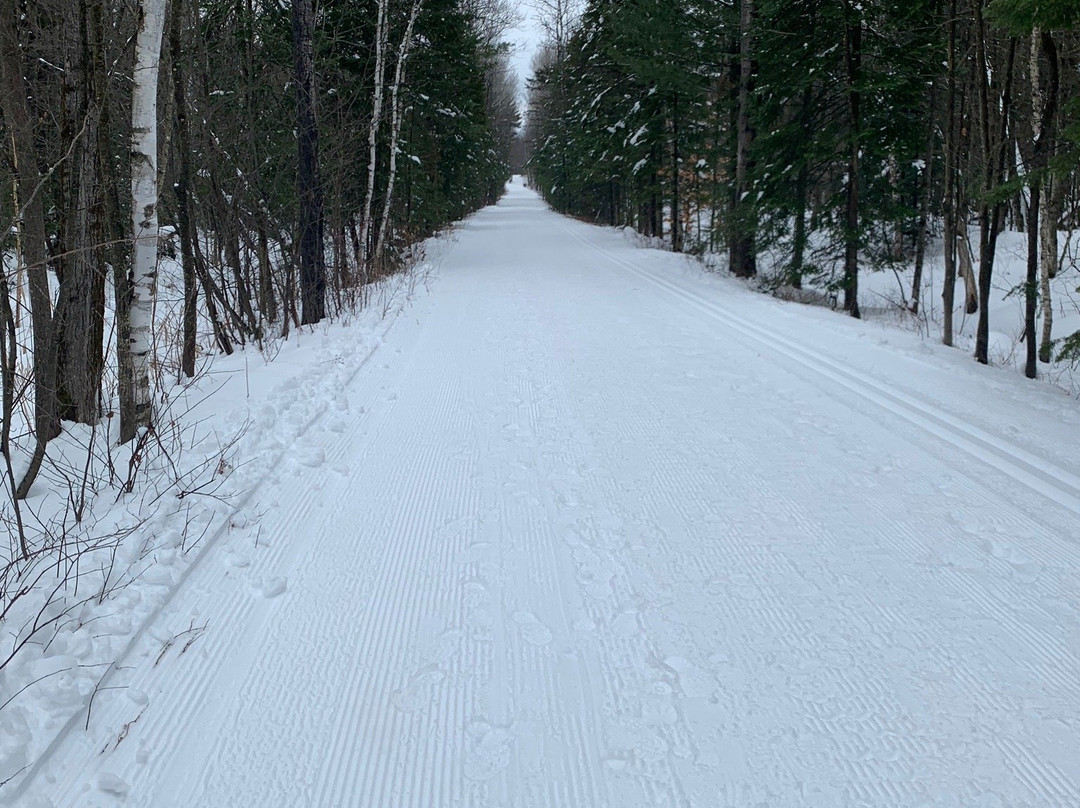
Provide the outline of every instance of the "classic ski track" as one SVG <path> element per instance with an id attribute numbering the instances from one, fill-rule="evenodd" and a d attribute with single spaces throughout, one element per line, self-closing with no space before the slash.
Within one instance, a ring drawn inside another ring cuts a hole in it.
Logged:
<path id="1" fill-rule="evenodd" d="M 1000 438 L 963 424 L 954 416 L 904 393 L 894 398 L 902 404 L 894 406 L 858 388 L 858 380 L 864 380 L 877 391 L 884 389 L 881 384 L 867 375 L 844 370 L 832 362 L 802 349 L 781 336 L 775 338 L 793 350 L 782 350 L 774 346 L 763 330 L 711 301 L 701 299 L 671 281 L 653 276 L 605 249 L 605 256 L 644 279 L 675 294 L 723 324 L 736 323 L 732 328 L 739 335 L 745 329 L 754 332 L 749 336 L 759 344 L 771 348 L 796 364 L 799 368 L 809 370 L 836 381 L 832 371 L 844 373 L 851 381 L 845 387 L 931 434 L 941 438 L 1029 488 L 1038 495 L 1042 495 L 1080 516 L 1080 479 L 1071 473 Z M 1053 564 L 1061 556 L 1042 546 L 1025 549 L 1025 553 L 1036 555 L 1044 562 Z M 1035 479 L 1028 471 L 1034 462 L 1049 466 L 1050 471 L 1042 472 Z M 989 461 L 980 447 L 996 443 L 994 456 L 1003 462 Z M 1060 498 L 1040 487 L 1040 482 L 1054 481 L 1056 490 L 1063 492 Z M 930 427 L 918 418 L 925 413 L 932 421 Z M 974 446 L 968 442 L 969 433 L 979 440 Z M 1063 543 L 1070 551 L 1075 547 L 1070 543 Z M 1061 481 L 1054 480 L 1054 474 L 1061 474 Z M 945 429 L 956 429 L 948 434 L 943 434 Z M 829 391 L 835 399 L 844 401 Z"/>
<path id="2" fill-rule="evenodd" d="M 993 438 L 973 428 L 942 434 L 953 419 L 944 412 L 929 425 L 918 417 L 921 412 L 900 411 L 901 407 L 912 407 L 910 396 L 881 398 L 856 387 L 861 375 L 845 372 L 846 380 L 830 370 L 820 358 L 781 339 L 789 350 L 780 349 L 764 337 L 761 329 L 707 301 L 703 301 L 670 281 L 659 279 L 602 247 L 586 241 L 582 236 L 570 229 L 573 236 L 588 247 L 594 248 L 614 263 L 698 309 L 702 313 L 740 333 L 743 328 L 752 332 L 748 337 L 793 361 L 797 365 L 837 382 L 874 403 L 935 435 L 946 438 L 955 446 L 980 459 L 986 459 L 977 449 Z M 1075 670 L 1080 666 L 1080 658 L 1066 644 L 1058 643 L 1048 646 L 1045 634 L 1035 638 L 1029 627 L 1020 624 L 1010 610 L 967 577 L 947 568 L 944 572 L 958 589 L 963 591 L 987 613 L 1006 624 L 1014 640 L 1040 661 L 1039 673 L 1067 692 L 1080 696 L 1080 683 L 1066 676 L 1060 668 Z M 1022 766 L 1016 755 L 1022 748 L 1014 742 L 998 746 L 1016 765 L 1016 774 L 1033 795 L 1050 793 L 1080 801 L 1080 784 L 1071 781 L 1053 763 L 1032 758 L 1030 752 L 1024 750 Z M 1031 464 L 1026 458 L 1035 456 L 1014 447 L 997 446 L 994 457 L 1004 461 L 1015 460 L 1018 466 L 987 461 L 993 467 L 1042 494 L 1026 470 Z M 970 673 L 966 678 L 979 699 L 989 706 L 988 682 Z M 1047 497 L 1070 510 L 1074 510 L 1072 494 Z M 1025 547 L 1025 551 L 1052 561 L 1060 557 L 1048 548 L 1042 552 Z M 966 435 L 970 431 L 975 432 L 980 442 L 973 450 Z M 905 531 L 912 544 L 925 550 L 927 545 Z M 852 783 L 867 786 L 865 776 L 852 777 Z M 1067 493 L 1073 490 L 1067 481 L 1060 487 Z M 1068 591 L 1058 588 L 1056 594 L 1065 595 Z M 957 669 L 962 671 L 966 666 L 957 662 Z M 1074 476 L 1062 471 L 1068 481 Z M 748 563 L 745 568 L 753 570 L 756 566 Z M 876 389 L 877 382 L 867 379 Z M 859 680 L 865 686 L 872 682 Z M 876 800 L 886 796 L 878 793 Z"/>
<path id="3" fill-rule="evenodd" d="M 98 692 L 106 695 L 93 698 L 92 725 L 120 727 L 142 712 L 139 707 L 122 699 L 107 699 L 107 691 L 118 688 L 127 689 L 143 685 L 156 678 L 156 665 L 149 668 L 137 664 L 135 655 L 143 659 L 153 651 L 146 647 L 155 626 L 169 618 L 176 598 L 193 585 L 192 580 L 202 575 L 205 559 L 219 550 L 223 538 L 229 534 L 234 517 L 252 505 L 266 485 L 274 481 L 275 469 L 263 471 L 237 498 L 217 528 L 204 538 L 195 555 L 179 576 L 165 597 L 134 631 L 115 663 L 99 681 Z M 15 785 L 10 784 L 0 798 L 3 804 L 15 804 L 46 767 L 50 766 L 57 752 L 87 720 L 88 700 L 56 733 L 44 751 Z M 245 618 L 260 605 L 256 596 L 241 586 L 234 594 L 225 613 L 208 619 L 211 624 Z M 400 315 L 395 315 L 373 340 L 369 351 L 359 359 L 346 380 L 346 385 L 353 383 L 376 354 L 399 321 Z M 221 665 L 209 661 L 193 677 L 183 679 L 183 692 L 191 696 L 202 693 Z M 323 400 L 301 423 L 291 445 L 298 445 L 312 429 L 320 425 L 331 411 L 330 402 Z M 84 765 L 73 765 L 66 759 L 61 777 L 73 789 L 86 780 Z M 273 541 L 262 567 L 276 568 L 286 548 L 284 542 Z M 316 490 L 307 490 L 297 504 L 298 518 L 308 512 L 317 496 Z M 210 625 L 209 638 L 201 638 L 196 645 L 205 651 L 225 645 Z M 122 685 L 114 682 L 125 671 L 134 667 L 137 673 Z M 85 742 L 82 760 L 88 763 L 97 754 Z M 268 534 L 277 540 L 287 531 L 283 523 Z M 355 434 L 366 425 L 363 418 L 354 421 L 350 434 Z M 336 458 L 343 454 L 343 442 L 330 447 Z M 217 660 L 218 655 L 208 655 L 209 659 Z M 288 446 L 279 450 L 283 457 Z"/>
<path id="4" fill-rule="evenodd" d="M 900 394 L 911 403 L 909 412 L 883 402 L 850 383 L 845 387 L 931 434 L 940 437 L 1035 492 L 1080 515 L 1080 478 L 1048 461 L 1013 445 L 1004 438 L 992 436 L 975 427 L 968 427 L 950 414 L 926 402 L 922 402 L 910 395 Z M 781 355 L 795 365 L 797 370 L 805 371 L 836 380 L 824 366 L 827 360 L 805 351 L 782 337 L 776 337 L 798 351 L 798 355 L 776 347 L 763 330 L 712 302 L 696 297 L 689 291 L 666 279 L 657 278 L 601 246 L 589 243 L 578 233 L 569 231 L 581 242 L 598 250 L 614 263 L 631 271 L 640 278 L 676 295 L 716 321 L 730 326 L 737 335 L 743 335 L 743 329 L 754 331 L 749 338 Z M 1030 468 L 1032 463 L 1042 463 L 1054 472 L 1047 472 L 1039 478 L 1051 479 L 1058 471 L 1066 481 L 1056 487 L 1065 492 L 1060 499 L 1044 491 L 1025 469 Z M 994 455 L 999 461 L 988 460 L 977 444 L 974 448 L 965 436 L 969 432 L 979 435 L 982 442 L 999 444 Z M 1062 554 L 1040 546 L 1031 548 L 1025 547 L 1024 551 L 1051 565 L 1060 560 Z M 963 431 L 948 434 L 919 420 L 918 415 L 924 411 L 939 424 L 957 424 Z M 882 386 L 866 374 L 859 374 L 836 367 L 837 371 L 845 372 L 852 380 L 864 378 L 876 388 Z M 824 390 L 847 407 L 851 403 L 835 395 L 831 388 L 825 385 Z M 1068 553 L 1074 550 L 1075 544 L 1054 540 Z M 1010 465 L 1005 461 L 1014 457 L 1019 465 Z M 987 481 L 978 481 L 978 485 L 987 486 Z M 970 476 L 962 470 L 958 470 L 965 477 Z"/>
<path id="5" fill-rule="evenodd" d="M 736 332 L 752 339 L 772 351 L 806 366 L 884 409 L 947 441 L 974 457 L 1004 473 L 1048 499 L 1080 516 L 1080 477 L 997 436 L 967 424 L 944 410 L 911 395 L 892 390 L 868 374 L 850 370 L 820 355 L 808 351 L 784 336 L 764 329 L 712 301 L 703 299 L 669 279 L 657 277 L 603 247 L 586 241 L 576 228 L 568 227 L 566 231 L 580 242 L 658 288 L 672 293 L 703 312 L 731 325 Z"/>
<path id="6" fill-rule="evenodd" d="M 697 304 L 702 313 L 711 314 L 716 321 L 738 321 L 740 327 L 754 328 L 755 333 L 754 338 L 757 344 L 772 347 L 761 329 L 721 308 L 714 302 L 695 297 L 686 289 L 666 280 L 657 278 L 629 262 L 613 254 L 603 247 L 598 247 L 611 260 L 626 269 L 630 269 L 641 278 L 658 285 L 666 284 L 662 286 L 692 304 Z M 1038 458 L 1025 450 L 1014 446 L 1002 437 L 995 437 L 974 428 L 970 428 L 974 431 L 983 435 L 987 441 L 999 441 L 1002 445 L 1002 454 L 1012 456 L 1013 451 L 1022 458 L 1021 462 L 1028 463 L 1023 458 L 1034 458 L 1036 462 L 1048 464 L 1054 471 L 1062 474 L 1066 480 L 1077 480 L 1077 487 L 1068 486 L 1066 490 L 1074 490 L 1080 495 L 1080 479 L 1065 470 L 1059 469 L 1041 458 Z M 826 361 L 799 348 L 801 355 L 797 356 L 776 349 L 799 366 L 804 368 L 808 364 L 807 360 L 811 360 L 815 363 L 820 363 Z M 1039 556 L 1043 562 L 1052 563 L 1060 558 L 1057 554 L 1038 547 L 1024 547 L 1025 553 Z M 957 419 L 932 405 L 922 402 L 917 405 L 941 414 L 943 420 L 956 421 Z M 971 478 L 966 471 L 958 470 L 959 474 L 968 477 L 972 485 L 985 487 L 989 484 L 983 480 L 977 481 Z M 994 466 L 999 471 L 1019 482 L 1025 483 L 1024 478 L 1012 475 L 1009 470 Z M 1055 540 L 1054 543 L 1059 543 L 1069 552 L 1075 551 L 1075 543 Z M 881 404 L 882 408 L 886 408 L 891 412 L 921 426 L 919 422 L 900 413 L 896 413 L 894 408 Z M 824 386 L 823 390 L 841 403 L 846 403 L 829 388 Z M 1022 520 L 1035 521 L 1029 513 L 1025 513 Z M 967 448 L 962 443 L 949 442 L 962 449 Z M 1068 510 L 1072 510 L 1067 503 L 1057 502 Z M 818 367 L 811 366 L 809 371 L 818 371 Z M 1032 487 L 1038 494 L 1043 492 L 1037 487 Z M 998 560 L 994 561 L 1004 567 L 1005 562 Z M 915 402 L 914 396 L 905 396 L 911 401 Z M 879 387 L 878 382 L 874 379 L 874 386 Z M 580 234 L 575 233 L 576 237 L 581 240 Z M 1075 500 L 1080 504 L 1080 496 Z M 969 429 L 966 425 L 962 425 L 965 430 Z M 851 373 L 853 379 L 857 374 Z M 738 334 L 740 329 L 734 329 Z M 928 429 L 933 434 L 938 434 Z"/>

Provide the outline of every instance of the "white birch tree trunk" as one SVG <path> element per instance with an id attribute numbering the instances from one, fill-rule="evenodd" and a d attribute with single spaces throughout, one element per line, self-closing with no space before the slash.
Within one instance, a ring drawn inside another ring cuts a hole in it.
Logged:
<path id="1" fill-rule="evenodd" d="M 368 246 L 371 233 L 371 219 L 376 171 L 377 143 L 378 131 L 381 125 L 384 91 L 385 54 L 388 36 L 388 0 L 378 0 L 378 11 L 376 33 L 376 55 L 375 78 L 372 118 L 369 135 L 368 181 L 365 202 L 362 215 L 360 242 L 363 262 L 362 271 L 364 284 L 370 279 L 369 268 L 371 263 Z"/>
<path id="2" fill-rule="evenodd" d="M 1052 359 L 1053 309 L 1051 291 L 1051 280 L 1056 274 L 1058 262 L 1057 228 L 1061 213 L 1063 180 L 1048 172 L 1039 187 L 1039 208 L 1041 213 L 1039 223 L 1039 297 L 1042 319 L 1042 327 L 1038 351 L 1038 360 L 1048 364 Z M 1050 48 L 1047 54 L 1050 75 L 1047 88 L 1043 86 L 1039 55 L 1044 52 L 1042 33 L 1038 27 L 1033 30 L 1031 42 L 1031 72 L 1035 137 L 1043 154 L 1040 168 L 1044 168 L 1055 152 L 1055 144 L 1048 137 L 1053 133 L 1043 131 L 1043 118 L 1047 116 L 1046 104 L 1052 105 L 1047 122 L 1053 131 L 1053 114 L 1058 102 L 1056 95 L 1059 91 L 1056 60 L 1056 49 Z M 1044 145 L 1043 138 L 1050 140 Z"/>
<path id="3" fill-rule="evenodd" d="M 1047 364 L 1052 358 L 1053 311 L 1051 293 L 1051 279 L 1056 275 L 1059 259 L 1057 233 L 1058 223 L 1061 213 L 1063 180 L 1050 176 L 1041 186 L 1040 249 L 1040 299 L 1042 310 L 1042 328 L 1039 349 L 1039 360 Z"/>
<path id="4" fill-rule="evenodd" d="M 131 161 L 133 263 L 132 300 L 129 312 L 135 427 L 148 427 L 151 422 L 150 372 L 153 328 L 153 313 L 157 271 L 158 225 L 158 158 L 157 95 L 162 36 L 165 18 L 165 0 L 140 0 L 133 87 Z"/>
<path id="5" fill-rule="evenodd" d="M 376 266 L 380 263 L 385 246 L 392 204 L 396 175 L 398 145 L 403 116 L 403 110 L 399 98 L 400 87 L 404 78 L 404 67 L 412 46 L 414 25 L 422 7 L 423 0 L 413 0 L 406 29 L 398 49 L 397 60 L 391 92 L 391 134 L 388 178 L 381 219 L 374 252 L 373 262 Z"/>
<path id="6" fill-rule="evenodd" d="M 1055 120 L 1060 83 L 1057 50 L 1052 33 L 1035 26 L 1032 31 L 1030 45 L 1030 72 L 1033 120 L 1033 157 L 1028 171 L 1035 176 L 1030 182 L 1031 196 L 1028 218 L 1028 246 L 1025 303 L 1026 377 L 1035 378 L 1037 361 L 1049 362 L 1051 358 L 1053 317 L 1050 282 L 1052 267 L 1056 266 L 1056 230 L 1058 215 L 1054 209 L 1053 196 L 1054 176 L 1047 170 L 1055 149 Z M 1036 349 L 1036 304 L 1041 306 L 1043 325 L 1040 343 Z"/>

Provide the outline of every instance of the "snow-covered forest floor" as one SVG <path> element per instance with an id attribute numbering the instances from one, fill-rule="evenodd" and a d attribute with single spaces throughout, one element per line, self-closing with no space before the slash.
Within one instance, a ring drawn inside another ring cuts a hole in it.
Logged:
<path id="1" fill-rule="evenodd" d="M 920 293 L 919 313 L 912 315 L 913 259 L 888 269 L 862 268 L 859 281 L 859 301 L 862 318 L 916 332 L 930 341 L 941 341 L 943 332 L 942 286 L 944 274 L 941 238 L 930 238 L 928 242 Z M 1024 357 L 1024 285 L 1026 269 L 1026 234 L 1006 230 L 999 235 L 992 283 L 989 358 L 992 365 L 1023 373 Z M 1080 329 L 1080 249 L 1074 233 L 1059 232 L 1060 272 L 1050 281 L 1053 315 L 1054 362 L 1038 365 L 1039 378 L 1080 397 L 1080 368 L 1074 358 L 1057 359 L 1063 341 Z M 839 308 L 844 294 L 831 285 L 842 280 L 842 266 L 819 236 L 812 239 L 811 252 L 826 256 L 820 274 L 808 274 L 800 291 L 783 284 L 786 263 L 790 260 L 790 245 L 784 238 L 759 255 L 759 277 L 755 284 L 765 293 L 806 304 Z M 978 314 L 964 314 L 964 282 L 958 278 L 955 285 L 954 344 L 960 350 L 973 355 Z M 728 256 L 703 249 L 702 263 L 712 271 L 726 272 Z M 631 242 L 645 247 L 664 248 L 664 240 L 646 238 L 626 227 L 622 231 Z M 977 245 L 979 232 L 973 227 L 968 235 L 971 243 Z M 698 240 L 708 241 L 708 232 L 696 234 Z M 1041 314 L 1036 328 L 1042 329 Z"/>
<path id="2" fill-rule="evenodd" d="M 912 269 L 909 265 L 902 271 L 864 271 L 861 278 L 860 307 L 865 317 L 914 329 L 930 340 L 940 341 L 942 333 L 942 279 L 944 275 L 941 241 L 933 238 L 929 243 L 920 299 L 924 302 L 921 313 L 914 317 L 907 311 L 912 285 Z M 992 364 L 1024 373 L 1024 286 L 1026 269 L 1026 234 L 1006 230 L 999 237 L 991 293 L 989 359 Z M 1059 254 L 1062 258 L 1060 272 L 1050 283 L 1053 309 L 1053 338 L 1059 342 L 1053 356 L 1058 354 L 1061 341 L 1080 330 L 1080 267 L 1077 263 L 1078 247 L 1073 234 L 1061 232 L 1059 236 Z M 978 314 L 964 315 L 964 283 L 958 280 L 955 293 L 956 309 L 954 321 L 956 347 L 969 356 L 973 354 Z M 1039 372 L 1042 379 L 1080 396 L 1080 375 L 1074 359 L 1039 364 Z M 977 249 L 978 233 L 974 227 L 968 236 Z"/>
<path id="3" fill-rule="evenodd" d="M 1080 407 L 1072 396 L 938 345 L 938 336 L 763 297 L 678 255 L 638 249 L 620 235 L 557 216 L 517 183 L 503 200 L 428 247 L 431 283 L 406 278 L 358 321 L 296 332 L 285 345 L 217 360 L 174 403 L 182 461 L 153 455 L 133 492 L 94 514 L 103 536 L 136 522 L 139 528 L 85 555 L 86 599 L 25 646 L 0 674 L 0 799 L 23 806 L 429 806 L 1070 805 L 1080 802 L 1080 610 L 1075 585 L 1080 569 Z M 5 648 L 22 633 L 28 614 L 4 623 Z"/>

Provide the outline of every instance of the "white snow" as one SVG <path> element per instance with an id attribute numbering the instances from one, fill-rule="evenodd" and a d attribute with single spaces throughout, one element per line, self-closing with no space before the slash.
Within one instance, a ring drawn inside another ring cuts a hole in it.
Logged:
<path id="1" fill-rule="evenodd" d="M 126 797 L 129 791 L 129 785 L 117 776 L 106 772 L 102 772 L 97 776 L 98 784 L 98 788 L 103 792 L 121 798 Z"/>
<path id="2" fill-rule="evenodd" d="M 151 612 L 93 700 L 93 707 L 26 754 L 27 722 L 0 710 L 0 754 L 28 769 L 0 791 L 0 799 L 21 806 L 259 806 L 561 806 L 608 808 L 655 806 L 1064 806 L 1080 804 L 1080 542 L 1080 412 L 1074 399 L 908 333 L 761 296 L 669 253 L 636 249 L 619 235 L 556 216 L 516 183 L 504 199 L 428 250 L 441 272 L 380 338 L 349 341 L 349 328 L 311 336 L 311 354 L 288 353 L 249 379 L 251 427 L 235 458 L 248 498 L 194 565 L 161 581 L 173 594 Z M 40 672 L 62 675 L 67 660 L 40 660 Z M 77 686 L 66 709 L 75 713 L 91 694 Z"/>

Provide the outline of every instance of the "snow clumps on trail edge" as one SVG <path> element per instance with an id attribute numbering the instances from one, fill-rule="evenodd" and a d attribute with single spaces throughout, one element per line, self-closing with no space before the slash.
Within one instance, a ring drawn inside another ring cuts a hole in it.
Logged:
<path id="1" fill-rule="evenodd" d="M 83 729 L 106 692 L 125 689 L 125 663 L 136 647 L 157 649 L 157 665 L 192 648 L 215 618 L 213 614 L 190 614 L 178 634 L 154 626 L 192 570 L 212 551 L 221 551 L 235 575 L 248 575 L 251 594 L 269 600 L 286 594 L 289 582 L 281 577 L 254 578 L 248 568 L 259 547 L 260 514 L 253 510 L 252 496 L 266 481 L 324 464 L 322 451 L 306 446 L 303 436 L 317 423 L 325 421 L 328 429 L 342 431 L 349 404 L 339 393 L 373 354 L 415 288 L 406 278 L 387 281 L 386 305 L 373 305 L 354 322 L 294 330 L 290 338 L 261 355 L 253 351 L 219 358 L 190 386 L 172 391 L 168 414 L 171 445 L 148 448 L 133 490 L 113 501 L 113 492 L 103 484 L 85 519 L 95 536 L 107 536 L 66 568 L 53 557 L 29 571 L 36 585 L 21 597 L 5 592 L 0 667 L 0 804 L 16 797 L 22 782 L 71 729 Z M 121 780 L 102 775 L 100 789 L 121 798 L 127 789 Z M 28 499 L 27 509 L 57 508 L 53 491 Z M 131 453 L 113 447 L 114 465 L 124 474 Z M 145 694 L 126 694 L 135 702 Z"/>

